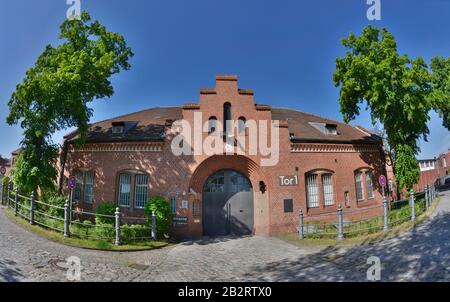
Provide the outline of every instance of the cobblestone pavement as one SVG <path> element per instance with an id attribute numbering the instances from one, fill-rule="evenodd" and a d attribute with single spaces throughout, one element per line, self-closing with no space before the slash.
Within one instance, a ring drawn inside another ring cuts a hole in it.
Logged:
<path id="1" fill-rule="evenodd" d="M 443 199 L 433 217 L 410 231 L 405 232 L 397 236 L 367 245 L 348 247 L 326 247 L 306 245 L 293 245 L 275 238 L 257 237 L 208 239 L 180 244 L 166 248 L 152 251 L 127 253 L 90 251 L 66 246 L 46 240 L 21 228 L 6 218 L 0 209 L 0 281 L 67 281 L 66 276 L 67 268 L 66 259 L 72 255 L 81 258 L 81 281 L 271 281 L 366 281 L 366 272 L 370 265 L 366 263 L 369 256 L 376 256 L 380 258 L 382 267 L 381 275 L 382 281 L 450 281 L 450 191 L 443 193 Z"/>

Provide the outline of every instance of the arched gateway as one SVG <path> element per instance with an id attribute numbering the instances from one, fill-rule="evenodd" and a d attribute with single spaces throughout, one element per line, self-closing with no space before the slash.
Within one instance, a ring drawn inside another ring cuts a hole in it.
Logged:
<path id="1" fill-rule="evenodd" d="M 252 184 L 246 176 L 233 170 L 221 170 L 208 178 L 204 186 L 203 193 L 203 233 L 210 236 L 233 235 L 251 235 L 253 232 L 254 216 L 253 209 L 253 191 Z"/>

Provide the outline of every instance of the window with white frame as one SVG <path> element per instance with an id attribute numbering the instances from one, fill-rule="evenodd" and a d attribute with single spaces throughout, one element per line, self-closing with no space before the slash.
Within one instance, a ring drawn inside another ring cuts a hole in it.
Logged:
<path id="1" fill-rule="evenodd" d="M 373 199 L 375 197 L 374 194 L 373 177 L 373 176 L 372 172 L 367 172 L 366 175 L 366 184 L 368 199 Z"/>
<path id="2" fill-rule="evenodd" d="M 130 173 L 122 173 L 119 175 L 118 186 L 118 205 L 121 207 L 130 207 L 132 206 L 137 209 L 144 209 L 148 199 L 148 189 L 149 177 L 145 174 L 129 172 Z"/>
<path id="3" fill-rule="evenodd" d="M 356 188 L 356 196 L 358 201 L 364 200 L 364 196 L 363 179 L 363 174 L 362 172 L 358 172 L 355 174 Z"/>
<path id="4" fill-rule="evenodd" d="M 306 179 L 307 199 L 308 208 L 315 208 L 319 207 L 319 197 L 318 180 L 318 176 L 315 174 L 309 174 L 311 175 L 307 175 Z"/>
<path id="5" fill-rule="evenodd" d="M 93 203 L 94 180 L 95 174 L 91 171 L 81 171 L 81 170 L 74 173 L 76 180 L 76 185 L 73 192 L 73 200 L 77 202 L 83 202 L 91 204 Z"/>
<path id="6" fill-rule="evenodd" d="M 334 205 L 334 200 L 333 181 L 332 174 L 325 174 L 323 175 L 322 176 L 322 184 L 323 188 L 324 204 L 325 206 L 329 206 Z"/>

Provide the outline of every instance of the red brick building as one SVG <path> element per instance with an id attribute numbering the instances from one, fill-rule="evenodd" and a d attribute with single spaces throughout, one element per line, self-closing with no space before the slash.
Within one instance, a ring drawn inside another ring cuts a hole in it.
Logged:
<path id="1" fill-rule="evenodd" d="M 429 159 L 419 160 L 420 170 L 421 170 L 420 179 L 418 183 L 414 186 L 415 190 L 419 191 L 423 190 L 425 186 L 430 185 L 441 186 L 445 184 L 445 180 L 450 176 L 450 150 L 446 152 L 441 154 L 437 158 Z"/>
<path id="2" fill-rule="evenodd" d="M 201 90 L 198 103 L 185 104 L 179 107 L 164 107 L 150 109 L 114 118 L 90 125 L 86 144 L 78 150 L 73 143 L 77 136 L 77 132 L 67 135 L 61 155 L 62 170 L 60 182 L 70 175 L 76 175 L 79 182 L 74 196 L 82 208 L 93 210 L 97 204 L 106 201 L 116 202 L 128 216 L 143 216 L 143 207 L 150 196 L 157 195 L 165 197 L 171 205 L 174 217 L 173 235 L 181 236 L 222 235 L 229 233 L 267 235 L 285 232 L 296 232 L 299 210 L 304 211 L 305 221 L 323 221 L 328 219 L 327 213 L 335 214 L 339 206 L 343 206 L 344 220 L 358 220 L 382 213 L 382 196 L 376 181 L 381 174 L 385 174 L 384 152 L 379 137 L 360 127 L 356 127 L 299 111 L 256 104 L 252 90 L 238 88 L 237 76 L 217 76 L 215 88 Z M 178 145 L 192 149 L 198 139 L 206 140 L 211 137 L 232 138 L 233 143 L 214 155 L 196 154 L 176 156 L 172 148 L 179 131 L 178 121 L 184 120 L 192 124 L 200 112 L 207 129 L 199 136 L 187 138 Z M 279 155 L 275 165 L 263 165 L 266 153 L 252 154 L 247 147 L 243 154 L 236 151 L 239 144 L 234 137 L 237 133 L 247 138 L 253 135 L 248 127 L 252 121 L 257 123 L 267 121 L 266 127 L 258 127 L 258 135 L 275 144 L 273 132 L 279 136 Z M 236 129 L 220 129 L 219 124 L 229 120 L 238 121 Z"/>

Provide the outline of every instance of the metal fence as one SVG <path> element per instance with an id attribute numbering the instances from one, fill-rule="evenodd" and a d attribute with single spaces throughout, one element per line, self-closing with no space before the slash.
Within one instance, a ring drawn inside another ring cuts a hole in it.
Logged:
<path id="1" fill-rule="evenodd" d="M 393 227 L 409 221 L 413 222 L 430 208 L 436 197 L 436 190 L 434 186 L 427 185 L 422 192 L 418 193 L 410 192 L 410 197 L 407 199 L 391 203 L 384 199 L 383 204 L 366 208 L 362 208 L 346 214 L 340 205 L 336 212 L 316 216 L 314 222 L 305 222 L 304 212 L 301 209 L 299 213 L 299 224 L 297 228 L 299 239 L 310 238 L 336 238 L 341 241 L 345 238 L 381 232 L 382 231 L 387 232 Z M 349 219 L 350 215 L 353 216 L 368 214 L 369 211 L 376 211 L 384 214 L 374 217 L 353 221 Z"/>
<path id="2" fill-rule="evenodd" d="M 7 184 L 5 189 L 0 181 L 0 198 L 1 204 L 14 211 L 15 215 L 27 220 L 32 225 L 37 225 L 61 233 L 66 237 L 71 237 L 112 241 L 117 245 L 120 245 L 124 242 L 131 242 L 153 240 L 157 240 L 157 221 L 155 211 L 149 219 L 141 217 L 133 217 L 125 216 L 120 212 L 120 208 L 116 208 L 115 215 L 106 215 L 83 211 L 71 210 L 68 199 L 63 207 L 37 200 L 32 192 L 29 197 L 20 194 L 18 187 L 14 189 L 12 183 Z M 93 223 L 92 220 L 97 221 L 97 217 L 113 223 Z M 141 224 L 129 225 L 123 222 L 130 221 L 141 221 Z M 80 220 L 74 219 L 77 217 L 89 217 L 89 219 Z"/>

